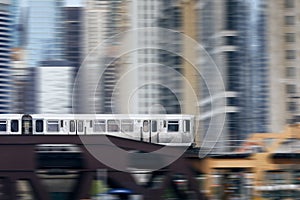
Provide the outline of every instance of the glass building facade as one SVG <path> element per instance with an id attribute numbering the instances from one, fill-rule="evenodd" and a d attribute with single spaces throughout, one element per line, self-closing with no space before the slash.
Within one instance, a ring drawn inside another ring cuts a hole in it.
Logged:
<path id="1" fill-rule="evenodd" d="M 181 76 L 183 69 L 183 62 L 181 56 L 174 53 L 174 52 L 179 53 L 183 51 L 182 39 L 179 34 L 173 34 L 171 35 L 166 33 L 165 29 L 180 31 L 182 30 L 182 14 L 180 5 L 178 1 L 162 0 L 160 3 L 160 13 L 157 24 L 159 28 L 163 28 L 160 32 L 159 48 L 158 52 L 159 62 L 162 66 L 160 68 L 160 81 L 161 85 L 157 86 L 160 95 L 159 104 L 164 108 L 164 112 L 168 114 L 177 114 L 181 113 L 181 106 L 183 98 L 183 81 Z M 167 76 L 173 76 L 170 80 Z"/>
<path id="2" fill-rule="evenodd" d="M 12 16 L 10 12 L 10 8 L 11 4 L 8 0 L 0 0 L 0 114 L 5 114 L 10 113 L 11 106 L 11 86 L 12 82 L 10 74 L 11 66 L 10 58 L 11 54 L 12 38 L 12 28 L 11 30 L 12 22 Z"/>
<path id="3" fill-rule="evenodd" d="M 62 42 L 63 36 L 62 25 L 63 19 L 62 12 L 63 0 L 29 0 L 27 12 L 28 12 L 27 29 L 27 47 L 28 53 L 27 57 L 29 66 L 34 67 L 38 66 L 40 61 L 45 60 L 58 59 L 62 59 Z"/>
<path id="4" fill-rule="evenodd" d="M 203 7 L 199 9 L 198 15 L 201 20 L 200 26 L 198 34 L 198 39 L 215 63 L 223 77 L 225 88 L 225 95 L 221 90 L 219 96 L 226 99 L 226 104 L 221 106 L 225 106 L 226 110 L 226 120 L 220 142 L 230 149 L 234 149 L 237 145 L 251 133 L 268 132 L 268 125 L 269 121 L 268 116 L 268 66 L 266 40 L 266 2 L 263 0 L 227 0 L 225 1 L 208 1 L 202 5 Z M 211 117 L 215 117 L 214 113 L 211 109 L 211 103 L 207 102 L 202 104 L 200 109 L 207 117 L 202 118 L 202 130 L 204 131 L 208 129 Z M 211 76 L 205 78 L 212 78 L 216 75 L 209 73 L 210 67 L 209 63 L 201 62 L 200 70 L 206 70 L 206 75 Z M 202 90 L 201 95 L 202 99 L 210 98 L 209 92 L 204 81 L 201 85 Z M 218 98 L 211 97 L 212 101 L 216 100 Z M 224 142 L 225 139 L 228 143 Z"/>

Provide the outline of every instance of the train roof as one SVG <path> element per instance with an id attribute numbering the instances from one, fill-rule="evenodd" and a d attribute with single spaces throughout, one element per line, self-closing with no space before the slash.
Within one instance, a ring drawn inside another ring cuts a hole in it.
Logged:
<path id="1" fill-rule="evenodd" d="M 178 119 L 191 118 L 195 117 L 193 115 L 181 114 L 29 114 L 34 118 L 60 118 L 71 119 L 75 118 L 94 119 L 99 119 L 103 118 L 108 119 L 113 119 L 118 118 L 122 119 L 122 118 L 126 119 L 130 118 L 149 119 L 166 119 L 164 118 L 173 119 Z M 0 118 L 11 118 L 15 117 L 19 118 L 24 115 L 22 114 L 0 114 Z"/>

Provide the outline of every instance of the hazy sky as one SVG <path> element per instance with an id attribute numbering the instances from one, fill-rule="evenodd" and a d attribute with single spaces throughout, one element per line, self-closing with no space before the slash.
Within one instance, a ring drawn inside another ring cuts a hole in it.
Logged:
<path id="1" fill-rule="evenodd" d="M 82 6 L 82 4 L 84 0 L 64 0 L 67 7 L 68 6 Z M 27 2 L 31 0 L 20 0 L 21 4 L 25 5 L 23 6 L 27 5 Z"/>
<path id="2" fill-rule="evenodd" d="M 65 0 L 67 6 L 81 6 L 82 5 L 82 1 L 84 0 Z"/>

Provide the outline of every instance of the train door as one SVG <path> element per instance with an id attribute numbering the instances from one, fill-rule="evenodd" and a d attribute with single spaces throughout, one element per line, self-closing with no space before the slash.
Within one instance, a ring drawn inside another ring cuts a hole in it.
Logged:
<path id="1" fill-rule="evenodd" d="M 159 142 L 158 133 L 158 125 L 157 120 L 151 120 L 151 136 L 150 140 L 151 138 L 151 143 L 157 143 Z"/>
<path id="2" fill-rule="evenodd" d="M 76 121 L 74 120 L 70 120 L 69 123 L 69 134 L 72 135 L 76 135 Z"/>
<path id="3" fill-rule="evenodd" d="M 85 120 L 85 128 L 84 126 L 85 130 L 85 134 L 93 134 L 93 120 Z"/>
<path id="4" fill-rule="evenodd" d="M 147 142 L 151 142 L 151 120 L 143 120 L 142 127 L 141 140 Z"/>
<path id="5" fill-rule="evenodd" d="M 23 115 L 22 118 L 22 134 L 25 135 L 32 135 L 33 131 L 32 124 L 32 117 L 29 115 Z"/>
<path id="6" fill-rule="evenodd" d="M 77 120 L 77 134 L 79 135 L 83 135 L 84 133 L 84 121 L 82 120 Z"/>

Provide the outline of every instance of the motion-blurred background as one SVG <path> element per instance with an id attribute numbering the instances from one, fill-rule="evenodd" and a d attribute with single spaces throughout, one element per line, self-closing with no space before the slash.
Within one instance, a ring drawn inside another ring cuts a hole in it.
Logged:
<path id="1" fill-rule="evenodd" d="M 300 0 L 84 0 L 80 1 L 46 0 L 0 0 L 0 114 L 17 113 L 43 113 L 66 114 L 70 113 L 127 114 L 189 114 L 196 115 L 199 122 L 199 138 L 204 137 L 209 128 L 217 131 L 219 124 L 211 124 L 212 119 L 226 117 L 217 149 L 232 150 L 224 146 L 241 145 L 253 133 L 281 133 L 286 125 L 300 122 L 300 89 L 299 85 L 300 73 L 299 63 L 300 59 Z M 287 138 L 287 144 L 295 143 L 296 152 L 300 146 L 290 130 L 285 136 L 257 135 L 252 137 L 261 140 Z M 298 179 L 296 175 L 272 172 L 270 180 L 281 181 Z M 235 179 L 241 170 L 224 171 L 224 177 L 219 179 L 226 183 L 226 176 Z M 295 166 L 282 167 L 294 172 Z M 288 148 L 281 147 L 283 152 Z M 257 188 L 262 191 L 267 188 Z M 289 179 L 284 176 L 293 177 Z"/>

